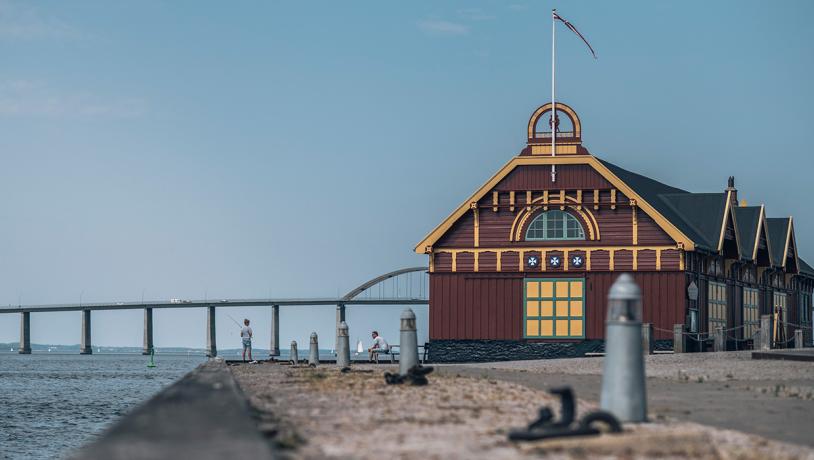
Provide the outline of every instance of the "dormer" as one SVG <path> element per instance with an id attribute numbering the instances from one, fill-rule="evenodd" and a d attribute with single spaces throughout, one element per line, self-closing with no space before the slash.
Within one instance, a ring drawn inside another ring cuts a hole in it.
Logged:
<path id="1" fill-rule="evenodd" d="M 581 123 L 575 111 L 568 105 L 556 102 L 556 117 L 552 117 L 552 104 L 548 103 L 538 108 L 532 115 L 529 121 L 527 131 L 527 147 L 520 153 L 524 156 L 553 156 L 552 151 L 556 155 L 588 155 L 588 151 L 582 147 L 581 130 Z M 556 132 L 556 138 L 551 134 Z M 552 142 L 555 148 L 552 150 Z"/>

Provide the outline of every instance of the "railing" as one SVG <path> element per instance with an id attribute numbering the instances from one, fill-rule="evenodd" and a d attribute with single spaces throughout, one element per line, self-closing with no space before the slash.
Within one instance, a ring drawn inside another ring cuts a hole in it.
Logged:
<path id="1" fill-rule="evenodd" d="M 576 133 L 573 131 L 558 131 L 556 138 L 572 138 L 576 137 Z M 533 138 L 551 138 L 551 132 L 535 132 Z"/>

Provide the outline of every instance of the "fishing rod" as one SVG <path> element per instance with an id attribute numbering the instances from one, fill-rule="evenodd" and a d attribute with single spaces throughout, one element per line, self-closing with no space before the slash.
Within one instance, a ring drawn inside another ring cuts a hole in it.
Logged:
<path id="1" fill-rule="evenodd" d="M 238 327 L 242 329 L 243 326 L 236 320 L 230 315 L 227 312 L 227 315 Z"/>

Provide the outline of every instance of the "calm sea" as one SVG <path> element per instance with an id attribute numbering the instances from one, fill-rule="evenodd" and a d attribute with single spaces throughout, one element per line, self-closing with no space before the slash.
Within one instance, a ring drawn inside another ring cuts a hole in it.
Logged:
<path id="1" fill-rule="evenodd" d="M 0 357 L 0 459 L 42 459 L 63 458 L 77 448 L 95 439 L 105 428 L 142 402 L 179 378 L 205 360 L 204 356 L 170 355 L 156 355 L 157 368 L 147 369 L 148 358 L 140 355 L 90 355 L 41 353 L 29 355 L 2 353 Z"/>

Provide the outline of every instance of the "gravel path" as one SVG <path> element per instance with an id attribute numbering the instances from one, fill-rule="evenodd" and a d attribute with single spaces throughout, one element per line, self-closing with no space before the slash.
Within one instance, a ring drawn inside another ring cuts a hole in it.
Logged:
<path id="1" fill-rule="evenodd" d="M 232 371 L 251 404 L 258 411 L 259 428 L 290 459 L 340 458 L 367 459 L 397 458 L 406 459 L 437 459 L 586 458 L 599 456 L 607 458 L 681 458 L 688 457 L 710 459 L 739 458 L 814 458 L 814 451 L 732 431 L 714 429 L 690 423 L 665 422 L 628 426 L 624 434 L 575 439 L 537 442 L 517 445 L 506 440 L 508 429 L 524 426 L 535 418 L 538 407 L 556 402 L 545 392 L 528 386 L 494 379 L 462 376 L 448 372 L 430 374 L 430 385 L 423 387 L 385 385 L 383 377 L 385 366 L 356 366 L 350 374 L 341 374 L 333 365 L 315 369 L 274 364 L 232 366 Z M 596 409 L 591 403 L 579 400 L 578 413 Z"/>
<path id="2" fill-rule="evenodd" d="M 646 373 L 648 377 L 678 380 L 728 381 L 733 380 L 743 381 L 748 380 L 808 380 L 814 382 L 814 363 L 785 361 L 751 360 L 751 351 L 734 352 L 667 354 L 650 355 L 645 358 Z M 543 373 L 578 375 L 601 375 L 603 358 L 577 358 L 466 364 L 460 366 L 483 367 L 499 369 L 512 369 Z"/>

